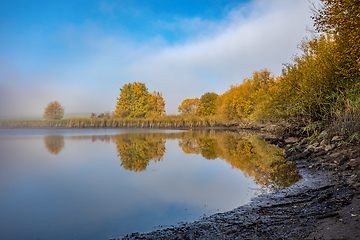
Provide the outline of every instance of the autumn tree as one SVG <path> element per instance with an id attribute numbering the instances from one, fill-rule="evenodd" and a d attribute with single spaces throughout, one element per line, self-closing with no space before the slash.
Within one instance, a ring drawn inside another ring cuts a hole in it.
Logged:
<path id="1" fill-rule="evenodd" d="M 238 98 L 239 94 L 241 94 L 238 88 L 239 85 L 232 85 L 229 90 L 219 96 L 217 102 L 217 110 L 218 114 L 228 120 L 235 120 L 238 118 L 236 108 L 237 110 L 237 101 L 234 100 Z"/>
<path id="2" fill-rule="evenodd" d="M 243 80 L 243 83 L 239 85 L 231 86 L 230 90 L 229 90 L 220 96 L 217 105 L 219 114 L 225 118 L 231 120 L 235 120 L 248 117 L 251 115 L 256 107 L 255 107 L 260 101 L 262 97 L 266 94 L 269 87 L 274 81 L 274 78 L 271 73 L 268 69 L 262 69 L 262 70 L 253 72 L 252 76 Z"/>
<path id="3" fill-rule="evenodd" d="M 58 101 L 52 101 L 54 102 L 50 102 L 45 109 L 44 113 L 43 114 L 43 118 L 45 119 L 49 119 L 58 120 L 62 118 L 63 118 L 64 114 L 64 109 L 60 104 Z"/>
<path id="4" fill-rule="evenodd" d="M 218 94 L 211 92 L 213 93 L 208 92 L 201 96 L 199 103 L 198 112 L 201 115 L 206 116 L 211 115 L 215 115 L 216 113 L 216 101 L 218 97 Z"/>
<path id="5" fill-rule="evenodd" d="M 247 100 L 238 106 L 237 113 L 243 117 L 247 117 L 251 118 L 254 114 L 254 113 L 266 99 L 266 96 L 269 96 L 269 88 L 275 83 L 275 79 L 273 75 L 269 69 L 262 69 L 253 73 L 251 77 L 244 80 L 244 84 L 246 85 L 246 89 L 247 93 L 242 94 L 247 95 Z"/>
<path id="6" fill-rule="evenodd" d="M 314 25 L 316 30 L 321 33 L 331 34 L 337 44 L 336 59 L 335 63 L 337 66 L 337 70 L 336 74 L 344 79 L 344 83 L 342 87 L 347 87 L 352 84 L 354 80 L 358 81 L 360 77 L 360 0 L 320 0 L 320 5 L 318 8 L 314 7 L 314 13 L 312 17 L 314 21 Z"/>
<path id="7" fill-rule="evenodd" d="M 117 103 L 115 112 L 119 118 L 136 118 L 154 116 L 161 116 L 165 114 L 165 102 L 160 92 L 149 93 L 144 83 L 135 82 L 133 83 L 125 84 L 120 90 L 120 97 L 117 98 L 118 102 Z"/>
<path id="8" fill-rule="evenodd" d="M 187 99 L 183 100 L 181 104 L 178 108 L 178 112 L 181 114 L 196 114 L 199 104 L 199 100 L 198 98 L 194 98 L 192 99 Z"/>
<path id="9" fill-rule="evenodd" d="M 285 64 L 281 76 L 277 79 L 275 83 L 271 84 L 265 93 L 261 95 L 263 99 L 257 99 L 258 103 L 255 108 L 261 116 L 288 117 L 304 117 L 309 120 L 315 121 L 324 120 L 329 120 L 338 114 L 346 111 L 346 108 L 359 106 L 359 89 L 358 85 L 347 83 L 339 74 L 338 56 L 337 43 L 333 36 L 328 34 L 324 34 L 311 39 L 304 39 L 299 47 L 302 53 L 293 57 L 293 62 Z"/>
<path id="10" fill-rule="evenodd" d="M 145 116 L 147 117 L 156 116 L 160 116 L 165 115 L 165 101 L 163 97 L 162 98 L 162 93 L 158 92 L 153 92 L 153 94 L 150 94 L 149 101 L 149 108 Z"/>

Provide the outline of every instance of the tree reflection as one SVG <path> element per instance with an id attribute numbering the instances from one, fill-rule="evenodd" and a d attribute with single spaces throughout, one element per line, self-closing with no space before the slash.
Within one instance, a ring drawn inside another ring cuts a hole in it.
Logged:
<path id="1" fill-rule="evenodd" d="M 62 149 L 63 149 L 64 145 L 64 136 L 60 135 L 46 135 L 48 136 L 44 136 L 44 142 L 46 149 L 47 147 L 48 152 L 55 155 L 59 154 Z"/>
<path id="2" fill-rule="evenodd" d="M 218 155 L 217 142 L 214 136 L 212 137 L 211 138 L 210 134 L 205 132 L 199 135 L 194 135 L 186 134 L 181 138 L 179 140 L 179 145 L 185 153 L 190 154 L 200 154 L 205 158 L 209 160 L 218 158 Z"/>
<path id="3" fill-rule="evenodd" d="M 245 133 L 247 134 L 232 133 L 220 131 L 188 131 L 190 132 L 166 133 L 136 133 L 116 135 L 111 137 L 111 141 L 116 144 L 117 151 L 121 161 L 121 166 L 128 170 L 138 172 L 145 170 L 151 161 L 157 162 L 162 160 L 165 153 L 165 143 L 167 139 L 177 139 L 179 145 L 184 153 L 201 155 L 208 160 L 218 158 L 225 161 L 230 164 L 233 169 L 237 169 L 241 171 L 248 177 L 253 178 L 256 183 L 264 187 L 272 189 L 278 189 L 287 187 L 298 181 L 301 178 L 294 162 L 285 161 L 285 155 L 284 150 L 268 143 L 264 139 L 255 134 Z M 92 137 L 92 141 L 99 140 L 109 142 L 110 138 L 105 136 L 97 136 L 96 138 Z"/>
<path id="4" fill-rule="evenodd" d="M 296 164 L 285 160 L 285 155 L 284 150 L 272 145 L 255 135 L 244 136 L 234 133 L 219 132 L 215 133 L 204 132 L 196 135 L 190 134 L 182 136 L 179 140 L 179 145 L 186 154 L 201 154 L 204 158 L 209 159 L 219 158 L 229 163 L 235 169 L 241 170 L 246 176 L 254 178 L 255 182 L 260 185 L 271 189 L 278 189 L 290 186 L 301 178 L 296 168 Z"/>
<path id="5" fill-rule="evenodd" d="M 219 146 L 221 153 L 220 159 L 223 159 L 232 165 L 232 167 L 240 170 L 249 177 L 253 177 L 256 183 L 272 189 L 278 189 L 287 187 L 298 181 L 301 177 L 296 167 L 296 163 L 285 161 L 285 150 L 270 144 L 261 138 L 254 136 L 242 137 L 234 135 L 229 135 L 226 137 L 219 138 Z"/>
<path id="6" fill-rule="evenodd" d="M 165 151 L 165 141 L 164 134 L 157 134 L 146 133 L 142 134 L 127 134 L 117 135 L 115 139 L 116 148 L 121 161 L 121 166 L 128 170 L 137 172 L 144 171 L 147 167 L 151 161 L 161 161 L 164 155 Z"/>

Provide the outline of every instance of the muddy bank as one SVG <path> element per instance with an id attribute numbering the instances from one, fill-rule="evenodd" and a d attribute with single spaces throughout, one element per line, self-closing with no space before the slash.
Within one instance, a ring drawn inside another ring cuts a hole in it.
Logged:
<path id="1" fill-rule="evenodd" d="M 278 191 L 272 194 L 259 196 L 248 204 L 228 212 L 216 214 L 191 223 L 186 223 L 176 227 L 168 228 L 147 233 L 135 233 L 129 234 L 118 239 L 301 239 L 360 239 L 360 233 L 360 184 L 359 180 L 360 148 L 359 144 L 346 144 L 340 137 L 336 136 L 331 139 L 321 138 L 311 144 L 306 144 L 306 140 L 291 137 L 284 139 L 268 139 L 270 142 L 286 149 L 287 155 L 286 161 L 295 161 L 303 179 L 287 189 Z"/>

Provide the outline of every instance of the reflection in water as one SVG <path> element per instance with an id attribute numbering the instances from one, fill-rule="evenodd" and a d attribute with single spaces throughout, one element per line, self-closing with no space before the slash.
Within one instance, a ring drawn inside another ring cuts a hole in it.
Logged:
<path id="1" fill-rule="evenodd" d="M 128 170 L 137 172 L 145 170 L 149 164 L 151 160 L 156 161 L 154 162 L 161 161 L 163 157 L 166 150 L 165 147 L 165 136 L 157 134 L 151 133 L 142 133 L 138 134 L 124 134 L 115 136 L 115 142 L 118 154 L 121 160 L 121 166 Z"/>
<path id="2" fill-rule="evenodd" d="M 241 136 L 240 134 L 210 131 L 203 132 L 162 133 L 125 134 L 116 136 L 114 141 L 117 147 L 118 155 L 121 159 L 123 167 L 128 170 L 135 171 L 141 171 L 145 170 L 151 160 L 158 161 L 162 160 L 165 150 L 165 143 L 166 139 L 178 139 L 179 145 L 185 154 L 200 154 L 207 159 L 214 159 L 219 158 L 229 163 L 233 168 L 241 171 L 246 175 L 254 179 L 256 183 L 264 187 L 272 189 L 278 189 L 287 187 L 298 181 L 301 178 L 294 162 L 285 161 L 285 155 L 284 150 L 275 146 L 271 145 L 262 138 L 255 135 Z"/>
<path id="3" fill-rule="evenodd" d="M 261 137 L 247 133 L 246 136 L 241 134 L 218 131 L 192 131 L 190 132 L 168 133 L 137 133 L 114 135 L 84 136 L 71 136 L 70 139 L 75 140 L 90 139 L 94 141 L 114 142 L 121 161 L 121 165 L 124 169 L 137 172 L 144 171 L 151 161 L 157 162 L 162 160 L 166 150 L 165 145 L 166 139 L 177 139 L 179 145 L 184 153 L 201 155 L 205 158 L 210 160 L 218 158 L 225 161 L 231 165 L 233 169 L 237 169 L 243 172 L 247 176 L 253 178 L 256 184 L 272 189 L 279 189 L 287 187 L 295 183 L 301 178 L 294 162 L 289 161 L 285 161 L 285 155 L 284 150 L 268 143 Z M 58 154 L 64 145 L 64 136 L 45 136 L 44 140 L 47 150 L 53 154 Z"/>
<path id="4" fill-rule="evenodd" d="M 179 139 L 179 145 L 185 153 L 190 154 L 200 154 L 205 158 L 209 160 L 218 158 L 218 153 L 217 142 L 215 139 L 215 135 L 211 136 L 208 132 L 207 134 L 202 134 L 201 136 L 196 134 L 188 134 Z"/>
<path id="5" fill-rule="evenodd" d="M 235 134 L 232 134 L 218 138 L 219 157 L 232 165 L 232 167 L 240 170 L 250 177 L 253 177 L 256 183 L 271 189 L 278 189 L 287 187 L 298 181 L 301 178 L 294 162 L 285 161 L 285 154 L 284 150 L 270 144 L 263 139 L 255 135 L 253 136 L 242 137 Z"/>
<path id="6" fill-rule="evenodd" d="M 62 135 L 47 135 L 45 136 L 44 137 L 44 142 L 46 149 L 47 147 L 48 152 L 55 155 L 59 154 L 62 149 L 63 149 L 64 145 L 64 136 Z"/>
<path id="7" fill-rule="evenodd" d="M 240 170 L 249 177 L 254 178 L 255 182 L 260 185 L 272 189 L 278 189 L 287 187 L 295 183 L 301 178 L 294 162 L 285 161 L 285 154 L 284 150 L 270 144 L 260 137 L 256 135 L 251 135 L 243 136 L 239 134 L 220 132 L 212 132 L 208 132 L 185 134 L 179 141 L 179 145 L 185 153 L 192 154 L 201 154 L 204 158 L 211 159 L 219 158 L 227 162 L 235 169 Z"/>
<path id="8" fill-rule="evenodd" d="M 112 135 L 89 135 L 91 136 L 84 135 L 81 135 L 77 136 L 69 136 L 69 139 L 74 140 L 91 140 L 92 142 L 99 141 L 104 141 L 102 142 L 110 143 L 110 142 L 113 137 Z"/>

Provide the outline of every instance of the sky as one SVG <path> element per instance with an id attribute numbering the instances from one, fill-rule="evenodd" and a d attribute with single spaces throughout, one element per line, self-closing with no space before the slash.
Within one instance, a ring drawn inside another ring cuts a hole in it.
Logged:
<path id="1" fill-rule="evenodd" d="M 231 85 L 240 84 L 255 71 L 267 68 L 276 76 L 280 75 L 283 64 L 290 62 L 293 55 L 299 52 L 297 47 L 305 36 L 311 36 L 312 25 L 310 3 L 306 0 L 130 0 L 65 0 L 61 1 L 39 0 L 0 0 L 0 118 L 15 116 L 40 116 L 49 102 L 57 100 L 64 107 L 66 113 L 96 112 L 114 111 L 121 87 L 125 84 L 135 82 L 144 82 L 150 92 L 161 92 L 165 100 L 167 114 L 177 114 L 177 108 L 184 99 L 200 97 L 207 92 L 223 93 L 229 89 Z"/>

